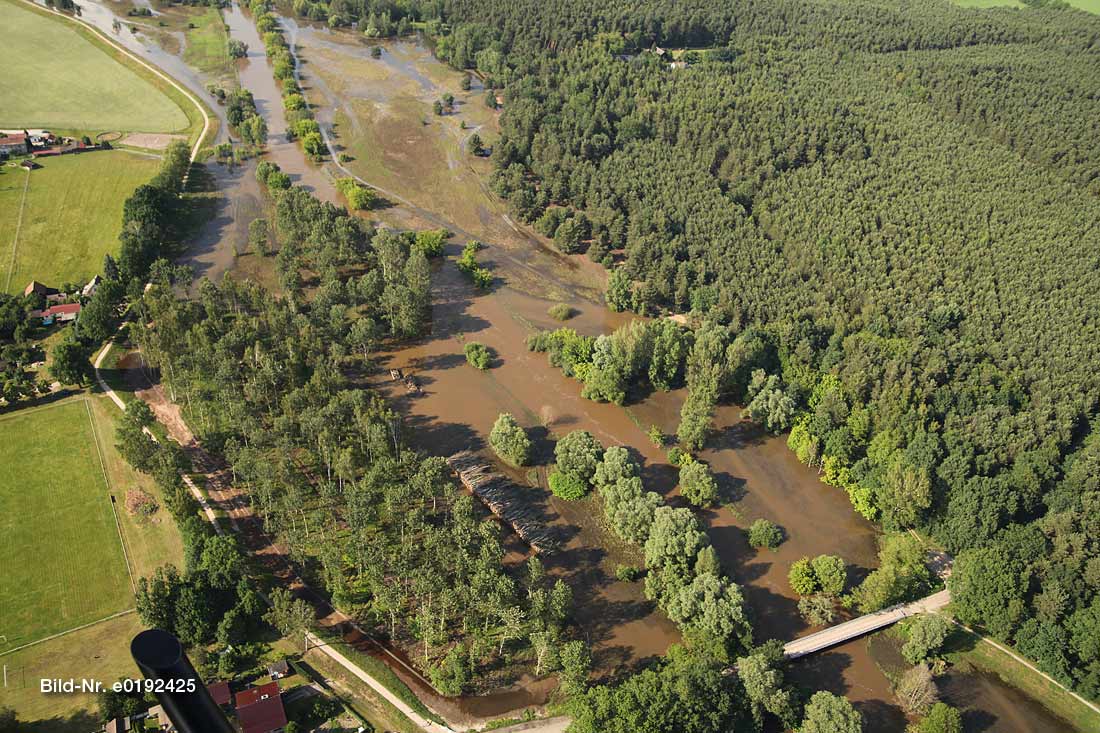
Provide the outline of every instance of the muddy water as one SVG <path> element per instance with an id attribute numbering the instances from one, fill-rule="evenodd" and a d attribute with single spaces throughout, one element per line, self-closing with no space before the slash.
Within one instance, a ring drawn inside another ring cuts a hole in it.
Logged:
<path id="1" fill-rule="evenodd" d="M 110 3 L 93 0 L 83 0 L 79 3 L 81 19 L 94 26 L 114 41 L 163 71 L 204 101 L 220 122 L 216 142 L 228 139 L 228 125 L 223 107 L 206 91 L 205 85 L 209 79 L 183 61 L 181 57 L 165 51 L 152 37 L 141 30 L 141 24 L 149 19 L 135 19 L 116 13 Z M 130 30 L 131 24 L 138 28 L 137 34 Z M 122 24 L 115 30 L 115 22 Z"/>
<path id="2" fill-rule="evenodd" d="M 551 292 L 571 300 L 581 313 L 569 325 L 589 334 L 608 332 L 630 319 L 589 300 L 602 274 L 586 261 L 563 258 L 505 217 L 497 202 L 478 196 L 476 222 L 462 216 L 464 227 L 453 225 L 452 212 L 408 207 L 410 217 L 445 225 L 464 239 L 475 237 L 494 243 L 480 258 L 498 274 L 498 288 L 490 295 L 476 292 L 448 260 L 434 278 L 433 333 L 423 341 L 386 355 L 385 363 L 418 375 L 425 392 L 414 397 L 387 382 L 379 384 L 407 414 L 413 442 L 436 454 L 485 447 L 484 439 L 499 412 L 510 411 L 532 432 L 541 463 L 551 461 L 552 435 L 587 428 L 604 443 L 633 446 L 646 465 L 647 484 L 675 500 L 675 474 L 643 432 L 651 423 L 673 431 L 682 395 L 657 395 L 627 410 L 580 399 L 579 385 L 548 365 L 544 355 L 527 353 L 522 341 L 532 329 L 557 326 L 545 314 L 550 301 L 529 294 Z M 720 436 L 704 454 L 734 502 L 704 518 L 727 571 L 744 585 L 759 640 L 807 633 L 786 583 L 786 567 L 799 556 L 830 552 L 846 558 L 854 581 L 874 565 L 874 529 L 852 512 L 842 493 L 820 484 L 813 472 L 797 463 L 779 438 L 769 437 L 742 423 L 733 407 L 719 410 Z M 614 580 L 616 563 L 637 561 L 637 554 L 610 543 L 593 518 L 596 510 L 592 504 L 561 502 L 533 488 L 532 498 L 561 539 L 562 551 L 547 560 L 551 571 L 569 579 L 576 592 L 579 626 L 593 647 L 601 671 L 612 673 L 663 652 L 680 638 L 675 627 L 643 598 L 640 586 Z M 893 703 L 888 682 L 862 642 L 858 640 L 795 664 L 791 675 L 807 687 L 844 693 L 862 709 L 871 731 L 896 731 L 904 728 L 904 717 Z M 235 6 L 225 12 L 233 36 L 250 44 L 249 58 L 241 64 L 242 83 L 253 91 L 272 132 L 272 158 L 298 182 L 325 198 L 335 198 L 330 180 L 293 145 L 280 144 L 279 133 L 286 128 L 279 94 L 252 22 Z M 1035 723 L 1013 703 L 1010 689 L 997 698 L 989 680 L 960 675 L 944 695 L 977 701 L 971 718 L 992 717 L 1018 726 L 990 730 L 1059 730 Z M 545 700 L 546 685 L 524 680 L 515 688 L 493 695 L 445 701 L 451 711 L 469 719 L 497 715 Z M 252 216 L 250 170 L 214 172 L 219 185 L 225 187 L 227 203 L 215 221 L 222 229 L 218 242 L 234 241 Z M 761 515 L 785 527 L 791 539 L 777 552 L 757 553 L 746 546 L 740 529 Z M 482 373 L 466 365 L 460 349 L 466 340 L 479 340 L 498 352 L 495 368 Z M 203 253 L 201 246 L 191 257 L 208 276 L 225 268 L 225 251 Z M 530 480 L 545 488 L 545 470 L 536 470 Z M 389 65 L 396 74 L 408 72 L 407 60 Z M 309 29 L 301 35 L 316 40 L 327 32 Z M 413 77 L 421 89 L 430 76 L 418 73 Z M 1004 699 L 1004 710 L 986 699 Z M 457 254 L 458 245 L 450 245 L 449 258 Z"/>
<path id="3" fill-rule="evenodd" d="M 964 732 L 972 733 L 1062 733 L 1073 729 L 1036 701 L 993 675 L 967 665 L 950 667 L 946 673 L 935 678 L 940 699 L 962 711 Z M 900 653 L 900 639 L 888 631 L 857 642 L 865 646 L 876 663 L 897 679 L 910 667 Z"/>
<path id="4" fill-rule="evenodd" d="M 500 412 L 512 412 L 523 425 L 531 427 L 540 464 L 547 462 L 553 450 L 549 432 L 563 433 L 580 426 L 590 430 L 606 443 L 636 442 L 641 432 L 619 408 L 581 401 L 575 384 L 547 365 L 544 355 L 526 353 L 521 344 L 528 333 L 525 318 L 545 317 L 545 303 L 503 287 L 491 295 L 478 295 L 449 261 L 436 273 L 432 336 L 388 355 L 383 366 L 401 368 L 419 378 L 424 392 L 413 396 L 388 380 L 379 384 L 406 415 L 411 441 L 431 452 L 444 455 L 464 449 L 485 450 L 485 437 Z M 594 507 L 559 502 L 543 491 L 531 489 L 531 503 L 558 538 L 562 549 L 546 559 L 548 569 L 569 581 L 575 593 L 579 627 L 590 643 L 603 672 L 617 671 L 647 657 L 661 654 L 679 638 L 676 628 L 644 599 L 640 585 L 615 581 L 615 564 L 638 560 L 617 548 L 600 549 L 604 539 L 593 521 Z M 462 354 L 462 342 L 474 340 L 484 343 L 502 356 L 493 369 L 483 373 L 467 365 Z M 604 323 L 604 311 L 593 309 L 580 317 L 591 328 L 613 327 L 616 323 Z M 473 711 L 486 715 L 485 701 L 478 698 L 467 701 Z M 539 471 L 535 481 L 543 486 L 545 471 Z"/>
<path id="5" fill-rule="evenodd" d="M 320 167 L 308 161 L 297 142 L 287 141 L 286 135 L 288 127 L 283 105 L 280 87 L 267 60 L 262 40 L 251 19 L 234 3 L 222 11 L 232 38 L 242 41 L 248 45 L 247 57 L 240 60 L 238 70 L 241 86 L 253 92 L 257 110 L 267 123 L 269 139 L 264 158 L 278 164 L 283 171 L 289 175 L 293 183 L 310 191 L 320 199 L 332 202 L 337 202 L 337 195 L 331 180 Z"/>
<path id="6" fill-rule="evenodd" d="M 759 639 L 778 638 L 788 640 L 810 631 L 797 612 L 797 597 L 788 586 L 787 573 L 791 564 L 800 557 L 821 554 L 837 554 L 848 562 L 850 583 L 854 584 L 876 565 L 876 529 L 853 511 L 845 493 L 821 484 L 815 471 L 800 464 L 786 446 L 784 438 L 767 434 L 759 426 L 741 419 L 738 406 L 720 406 L 715 414 L 716 434 L 699 456 L 712 467 L 727 505 L 707 513 L 708 532 L 728 572 L 745 586 L 746 599 L 755 614 L 754 625 Z M 674 434 L 685 392 L 653 395 L 628 409 L 641 425 L 657 425 L 667 434 Z M 743 530 L 757 518 L 765 518 L 783 527 L 788 539 L 775 551 L 756 551 L 747 544 Z"/>
<path id="7" fill-rule="evenodd" d="M 606 444 L 632 446 L 645 463 L 646 486 L 675 498 L 676 473 L 644 433 L 652 423 L 674 433 L 683 394 L 657 395 L 626 410 L 581 399 L 579 385 L 548 365 L 545 355 L 526 352 L 523 341 L 534 329 L 558 326 L 545 315 L 550 302 L 530 293 L 563 295 L 582 312 L 569 325 L 587 334 L 607 333 L 631 318 L 611 312 L 591 298 L 601 272 L 584 259 L 563 258 L 505 217 L 498 203 L 474 188 L 469 195 L 484 202 L 473 221 L 458 202 L 440 212 L 467 227 L 448 226 L 462 238 L 476 237 L 493 244 L 479 256 L 502 277 L 492 295 L 478 294 L 448 262 L 437 275 L 432 337 L 390 355 L 387 365 L 417 374 L 425 391 L 416 397 L 390 387 L 391 395 L 408 416 L 413 440 L 434 453 L 486 448 L 484 440 L 499 412 L 510 412 L 534 434 L 542 462 L 552 461 L 552 435 L 585 428 Z M 720 437 L 705 454 L 734 503 L 706 515 L 707 528 L 728 572 L 744 586 L 759 640 L 770 638 L 789 639 L 807 631 L 785 578 L 789 564 L 802 555 L 839 554 L 850 563 L 853 581 L 862 576 L 875 562 L 875 529 L 854 514 L 844 494 L 821 484 L 813 471 L 797 463 L 781 439 L 765 435 L 740 420 L 734 407 L 719 411 Z M 550 565 L 570 580 L 602 671 L 615 672 L 663 651 L 680 637 L 674 626 L 644 600 L 639 587 L 614 581 L 615 550 L 595 549 L 609 544 L 607 534 L 590 520 L 596 506 L 574 507 L 533 491 L 547 522 L 563 534 L 565 549 Z M 375 104 L 384 91 L 424 101 L 443 93 L 419 67 L 428 52 L 411 44 L 388 44 L 382 58 L 395 79 L 365 88 L 336 78 L 329 59 L 354 65 L 369 49 L 329 31 L 302 27 L 294 32 L 302 54 L 325 54 L 315 87 L 329 103 L 317 114 L 323 125 L 332 123 L 332 108 L 350 109 L 346 95 Z M 827 657 L 835 683 L 863 704 L 891 710 L 889 684 L 862 647 L 854 644 Z M 777 552 L 758 553 L 746 545 L 742 528 L 760 516 L 784 526 L 791 539 Z M 463 341 L 482 341 L 499 354 L 495 367 L 484 374 L 467 366 L 462 355 Z M 418 189 L 399 192 L 416 200 Z M 877 730 L 891 730 L 888 722 Z"/>
<path id="8" fill-rule="evenodd" d="M 206 163 L 202 174 L 193 174 L 191 187 L 207 191 L 212 198 L 208 215 L 198 233 L 191 239 L 186 253 L 177 261 L 193 268 L 196 282 L 204 278 L 217 281 L 236 264 L 236 255 L 248 250 L 249 223 L 255 219 L 264 216 L 265 199 L 255 175 L 255 161 L 248 161 L 241 165 L 227 165 L 215 162 Z"/>
<path id="9" fill-rule="evenodd" d="M 1024 695 L 1018 690 L 1005 684 L 997 677 L 977 670 L 966 673 L 953 670 L 936 681 L 942 700 L 963 711 L 964 730 L 968 733 L 980 731 L 984 733 L 1064 733 L 1071 729 L 1065 722 L 1053 715 L 1038 702 Z"/>

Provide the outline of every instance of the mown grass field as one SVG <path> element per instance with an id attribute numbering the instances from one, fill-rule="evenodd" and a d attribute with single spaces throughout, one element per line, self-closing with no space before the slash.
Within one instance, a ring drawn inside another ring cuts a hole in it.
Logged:
<path id="1" fill-rule="evenodd" d="M 121 616 L 2 657 L 0 663 L 8 667 L 9 689 L 0 689 L 0 704 L 12 707 L 27 725 L 28 733 L 64 733 L 75 730 L 94 730 L 97 726 L 95 696 L 90 694 L 44 695 L 37 690 L 37 679 L 45 677 L 70 677 L 75 670 L 82 676 L 108 683 L 122 676 L 133 676 L 135 671 L 129 652 L 129 640 L 143 628 L 137 614 Z M 133 517 L 120 507 L 118 515 L 135 577 L 150 575 L 158 567 L 167 563 L 183 566 L 182 542 L 177 527 L 163 504 L 163 496 L 151 478 L 132 469 L 114 447 L 113 433 L 122 413 L 106 395 L 97 394 L 89 397 L 88 404 L 110 482 L 120 500 L 127 489 L 140 488 L 153 496 L 162 507 L 150 518 Z M 5 430 L 0 421 L 0 434 Z"/>
<path id="2" fill-rule="evenodd" d="M 184 132 L 192 125 L 186 112 L 145 75 L 120 62 L 104 50 L 106 44 L 89 40 L 90 32 L 78 29 L 59 18 L 52 18 L 14 0 L 0 0 L 0 26 L 4 31 L 0 59 L 4 72 L 0 79 L 0 128 L 49 128 L 154 132 Z"/>
<path id="3" fill-rule="evenodd" d="M 114 518 L 86 398 L 81 397 L 35 408 L 28 408 L 0 417 L 0 544 L 0 653 L 100 619 L 133 606 L 132 589 L 120 537 Z"/>
<path id="4" fill-rule="evenodd" d="M 8 688 L 0 688 L 0 705 L 14 708 L 21 723 L 19 730 L 28 733 L 68 733 L 99 730 L 101 726 L 94 694 L 85 693 L 45 695 L 38 688 L 40 678 L 92 678 L 108 685 L 121 677 L 135 677 L 139 674 L 129 654 L 129 641 L 144 628 L 136 613 L 131 613 L 5 656 L 0 657 L 0 664 L 7 666 Z"/>
<path id="5" fill-rule="evenodd" d="M 85 282 L 102 270 L 105 253 L 117 253 L 123 205 L 134 189 L 153 178 L 160 166 L 159 158 L 121 151 L 97 151 L 88 153 L 41 159 L 41 168 L 28 172 L 15 166 L 6 166 L 0 174 L 0 221 L 5 222 L 0 261 L 1 285 L 5 292 L 20 292 L 32 278 L 55 287 L 67 282 Z"/>

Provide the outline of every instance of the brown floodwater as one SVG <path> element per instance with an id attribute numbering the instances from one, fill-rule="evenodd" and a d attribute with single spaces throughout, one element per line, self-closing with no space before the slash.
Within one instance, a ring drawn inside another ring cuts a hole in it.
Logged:
<path id="1" fill-rule="evenodd" d="M 246 57 L 239 60 L 238 73 L 241 86 L 252 92 L 258 112 L 268 124 L 268 141 L 263 158 L 279 165 L 282 171 L 289 175 L 293 184 L 305 188 L 321 199 L 335 203 L 339 200 L 331 179 L 320 166 L 308 160 L 297 142 L 286 140 L 288 126 L 283 106 L 281 90 L 266 56 L 262 40 L 254 24 L 236 2 L 222 10 L 231 37 L 247 44 L 248 50 Z"/>
<path id="2" fill-rule="evenodd" d="M 580 385 L 549 365 L 545 355 L 527 352 L 523 339 L 534 330 L 559 326 L 545 314 L 553 299 L 567 299 L 579 312 L 568 325 L 590 335 L 612 331 L 634 316 L 612 313 L 598 301 L 604 272 L 583 258 L 564 258 L 527 229 L 515 225 L 483 188 L 469 192 L 476 200 L 476 218 L 414 202 L 393 207 L 388 218 L 447 226 L 460 242 L 447 247 L 452 259 L 464 240 L 476 237 L 492 245 L 478 256 L 498 277 L 491 293 L 476 292 L 449 260 L 436 268 L 432 334 L 418 342 L 383 355 L 383 367 L 400 367 L 418 376 L 424 392 L 413 396 L 380 377 L 378 384 L 406 414 L 412 442 L 435 454 L 486 449 L 485 439 L 499 412 L 511 412 L 532 432 L 539 464 L 552 461 L 552 437 L 578 428 L 589 430 L 604 443 L 631 446 L 644 463 L 647 485 L 675 502 L 675 472 L 644 432 L 652 423 L 674 433 L 683 393 L 655 394 L 624 409 L 580 399 Z M 853 583 L 874 566 L 876 530 L 852 510 L 842 492 L 821 484 L 814 471 L 800 464 L 779 439 L 740 419 L 737 407 L 717 410 L 718 435 L 702 456 L 714 469 L 731 503 L 702 516 L 725 568 L 743 587 L 758 639 L 791 638 L 809 632 L 799 617 L 785 575 L 790 563 L 802 555 L 839 554 L 848 562 Z M 575 591 L 579 632 L 592 644 L 600 672 L 613 675 L 661 653 L 680 638 L 677 628 L 644 598 L 640 585 L 615 580 L 615 564 L 640 562 L 637 551 L 616 544 L 600 526 L 595 503 L 558 501 L 546 491 L 532 488 L 532 500 L 561 540 L 561 550 L 546 559 L 551 572 L 568 579 Z M 792 664 L 791 678 L 810 689 L 828 689 L 851 698 L 865 716 L 868 731 L 901 731 L 905 718 L 893 701 L 889 682 L 876 664 L 865 640 L 857 640 Z M 240 64 L 241 83 L 252 91 L 271 133 L 268 157 L 322 199 L 337 201 L 331 175 L 305 158 L 297 144 L 286 142 L 281 97 L 252 22 L 235 4 L 224 11 L 232 36 L 249 44 L 249 56 Z M 206 232 L 188 256 L 200 276 L 217 277 L 230 266 L 231 245 L 246 236 L 247 223 L 263 209 L 250 165 L 210 171 L 221 197 Z M 944 699 L 967 709 L 968 730 L 1064 730 L 1040 707 L 988 676 L 954 672 L 944 680 Z M 545 701 L 549 685 L 526 678 L 495 694 L 443 700 L 399 668 L 395 669 L 433 705 L 466 720 L 496 716 Z M 757 552 L 746 545 L 742 529 L 760 516 L 785 528 L 789 540 L 775 552 Z M 461 346 L 474 339 L 495 350 L 494 369 L 481 373 L 465 363 Z M 421 87 L 430 84 L 431 74 L 409 74 L 407 43 L 402 61 L 389 61 L 395 73 L 414 77 Z M 545 468 L 513 475 L 545 490 Z M 176 75 L 179 60 L 163 62 L 150 54 L 151 60 Z M 349 55 L 364 52 L 345 42 Z M 304 34 L 320 36 L 327 32 L 309 28 Z"/>
<path id="3" fill-rule="evenodd" d="M 252 160 L 239 164 L 229 165 L 211 161 L 201 165 L 201 171 L 192 172 L 189 188 L 205 192 L 210 199 L 202 225 L 190 241 L 188 249 L 176 262 L 192 267 L 196 282 L 204 278 L 218 282 L 224 273 L 232 269 L 237 261 L 237 256 L 248 251 L 249 224 L 257 218 L 264 216 L 265 200 L 255 173 L 256 162 Z"/>
<path id="4" fill-rule="evenodd" d="M 964 666 L 952 666 L 943 674 L 936 677 L 936 684 L 940 699 L 962 711 L 964 733 L 1063 733 L 1074 729 L 1037 701 L 1004 682 L 998 677 L 964 663 Z M 897 678 L 910 667 L 900 653 L 900 640 L 896 635 L 886 632 L 853 643 L 863 644 L 877 664 Z"/>
<path id="5" fill-rule="evenodd" d="M 1064 733 L 1072 729 L 1066 722 L 1055 716 L 1040 703 L 1025 695 L 1018 690 L 1004 683 L 997 677 L 978 670 L 966 672 L 952 670 L 936 680 L 941 698 L 946 702 L 963 711 L 964 732 L 969 733 Z"/>

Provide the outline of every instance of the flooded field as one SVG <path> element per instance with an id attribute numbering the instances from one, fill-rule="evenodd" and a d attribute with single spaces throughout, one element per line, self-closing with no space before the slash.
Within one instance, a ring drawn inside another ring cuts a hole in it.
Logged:
<path id="1" fill-rule="evenodd" d="M 962 711 L 964 733 L 1062 733 L 1074 729 L 1029 696 L 1003 682 L 999 677 L 965 664 L 950 667 L 946 673 L 935 678 L 940 699 Z M 900 652 L 901 642 L 897 634 L 887 631 L 854 643 L 864 645 L 874 662 L 892 676 L 898 676 L 909 667 Z"/>
<path id="2" fill-rule="evenodd" d="M 278 164 L 283 171 L 289 175 L 293 184 L 305 188 L 322 200 L 337 202 L 337 196 L 330 176 L 326 175 L 322 167 L 307 160 L 298 143 L 287 140 L 286 135 L 288 128 L 279 87 L 266 57 L 262 40 L 252 21 L 236 3 L 222 10 L 231 38 L 247 43 L 248 49 L 247 56 L 239 61 L 238 72 L 241 86 L 253 93 L 258 113 L 265 118 L 268 128 L 268 143 L 263 158 Z"/>
<path id="3" fill-rule="evenodd" d="M 549 365 L 544 354 L 528 353 L 523 340 L 534 330 L 559 326 L 546 312 L 556 302 L 567 302 L 579 312 L 569 325 L 588 335 L 609 332 L 634 316 L 609 312 L 602 304 L 604 271 L 583 258 L 566 258 L 507 217 L 505 207 L 485 187 L 489 163 L 466 153 L 465 140 L 475 130 L 488 142 L 495 137 L 496 115 L 482 103 L 483 92 L 476 81 L 469 92 L 460 91 L 461 74 L 434 61 L 427 49 L 413 42 L 384 43 L 381 59 L 370 59 L 370 45 L 354 36 L 281 19 L 300 59 L 304 88 L 336 150 L 350 158 L 318 165 L 306 160 L 297 144 L 286 142 L 281 98 L 251 19 L 235 5 L 223 11 L 232 36 L 249 44 L 249 55 L 237 67 L 241 83 L 252 91 L 269 127 L 271 142 L 267 157 L 322 199 L 338 201 L 332 178 L 351 173 L 378 188 L 389 205 L 371 218 L 396 225 L 444 226 L 454 233 L 445 261 L 435 266 L 432 332 L 426 338 L 383 355 L 376 383 L 406 415 L 412 442 L 435 454 L 487 449 L 485 439 L 499 412 L 510 412 L 533 434 L 537 467 L 511 474 L 518 483 L 530 485 L 531 497 L 563 547 L 547 563 L 553 573 L 568 578 L 576 593 L 580 633 L 592 644 L 600 672 L 613 675 L 661 653 L 680 638 L 677 629 L 643 597 L 641 584 L 615 580 L 616 564 L 641 564 L 638 550 L 619 544 L 602 528 L 594 501 L 562 502 L 546 492 L 546 466 L 552 459 L 553 438 L 575 429 L 587 429 L 605 444 L 630 445 L 644 462 L 646 485 L 675 503 L 675 471 L 645 433 L 651 424 L 674 433 L 683 393 L 656 394 L 626 409 L 580 399 L 580 385 Z M 822 484 L 813 470 L 799 464 L 780 438 L 742 421 L 735 406 L 718 410 L 719 435 L 702 455 L 718 475 L 729 501 L 703 517 L 727 572 L 744 586 L 758 639 L 790 639 L 810 631 L 799 616 L 785 576 L 790 563 L 803 555 L 838 554 L 846 560 L 854 583 L 875 565 L 876 529 L 853 512 L 844 493 Z M 831 690 L 849 696 L 866 716 L 868 731 L 901 731 L 906 721 L 866 640 L 858 640 L 795 664 L 791 675 L 806 688 Z M 251 165 L 234 168 L 208 167 L 210 183 L 219 198 L 218 208 L 187 258 L 201 276 L 216 278 L 229 269 L 247 273 L 252 258 L 234 258 L 233 252 L 265 205 Z M 1014 704 L 1012 690 L 987 677 L 957 672 L 944 681 L 944 697 L 969 709 L 968 730 L 1051 730 L 1027 703 Z M 448 703 L 465 716 L 500 714 L 514 706 L 544 702 L 548 685 L 523 679 L 518 686 L 490 697 L 453 700 Z M 497 279 L 490 293 L 477 292 L 452 263 L 463 242 L 474 237 L 489 244 L 478 258 Z M 761 516 L 783 526 L 790 538 L 776 552 L 748 548 L 742 529 Z M 463 344 L 477 340 L 495 350 L 494 367 L 483 373 L 465 363 Z M 424 391 L 413 396 L 383 375 L 387 368 L 400 368 L 416 376 Z M 454 114 L 435 117 L 430 106 L 446 92 L 458 99 Z M 179 59 L 164 66 L 173 75 Z"/>

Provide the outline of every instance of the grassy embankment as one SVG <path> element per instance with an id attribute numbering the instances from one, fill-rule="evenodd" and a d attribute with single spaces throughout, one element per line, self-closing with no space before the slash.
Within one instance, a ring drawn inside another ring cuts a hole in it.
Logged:
<path id="1" fill-rule="evenodd" d="M 236 71 L 233 59 L 229 56 L 228 45 L 228 35 L 225 29 L 225 23 L 219 8 L 205 8 L 196 15 L 189 16 L 186 32 L 186 48 L 183 55 L 184 61 L 192 67 L 209 76 L 218 83 L 228 87 L 236 85 Z"/>
<path id="2" fill-rule="evenodd" d="M 124 202 L 138 186 L 149 181 L 157 172 L 161 162 L 153 157 L 121 151 L 96 151 L 89 153 L 41 159 L 41 168 L 29 172 L 14 166 L 5 166 L 0 174 L 0 221 L 12 223 L 1 245 L 4 292 L 20 293 L 32 278 L 56 287 L 69 282 L 83 283 L 102 270 L 105 254 L 118 251 L 118 233 Z"/>
<path id="3" fill-rule="evenodd" d="M 971 666 L 999 678 L 1006 684 L 1022 692 L 1028 697 L 1041 702 L 1050 712 L 1069 723 L 1078 731 L 1100 731 L 1100 715 L 1083 704 L 1063 688 L 1023 664 L 978 634 L 956 626 L 947 643 L 947 658 L 954 665 Z"/>

